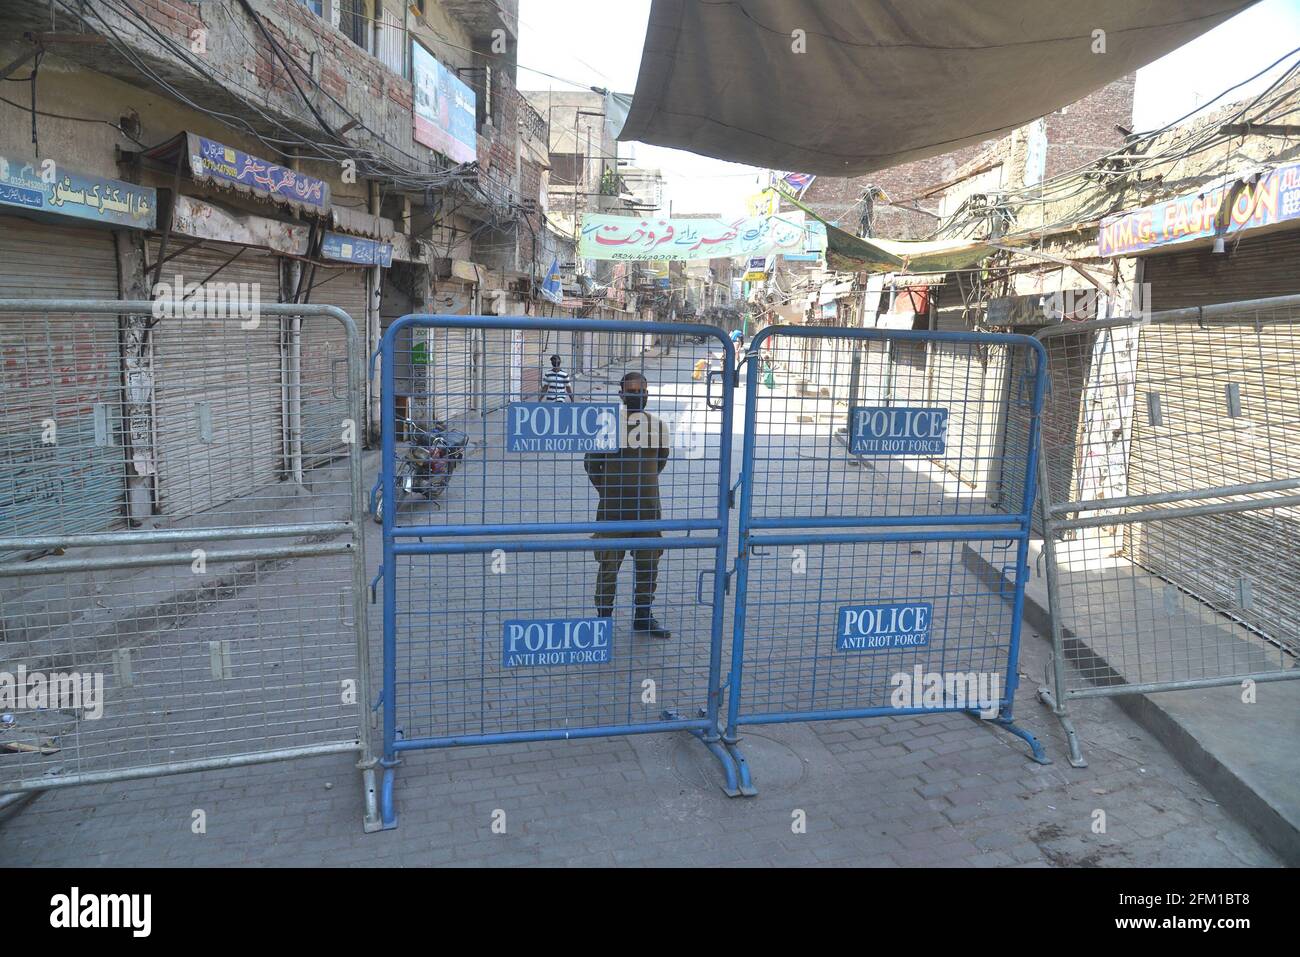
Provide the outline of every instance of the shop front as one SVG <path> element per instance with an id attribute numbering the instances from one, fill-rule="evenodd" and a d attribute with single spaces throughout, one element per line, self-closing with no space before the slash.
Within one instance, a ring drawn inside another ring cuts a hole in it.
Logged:
<path id="1" fill-rule="evenodd" d="M 95 532 L 123 527 L 127 521 L 128 446 L 122 439 L 125 426 L 119 316 L 34 311 L 0 316 L 0 481 L 6 489 L 0 501 L 0 534 L 11 535 Z M 102 177 L 82 175 L 53 162 L 43 169 L 12 157 L 0 156 L 0 299 L 72 298 L 117 300 L 122 289 L 117 236 L 154 227 L 158 197 L 153 189 Z"/>

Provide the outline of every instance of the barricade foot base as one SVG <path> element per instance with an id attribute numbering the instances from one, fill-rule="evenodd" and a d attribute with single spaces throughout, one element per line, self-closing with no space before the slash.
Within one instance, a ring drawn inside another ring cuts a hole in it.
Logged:
<path id="1" fill-rule="evenodd" d="M 732 797 L 738 796 L 742 793 L 739 782 L 736 764 L 728 748 L 724 747 L 716 732 L 709 734 L 699 730 L 695 730 L 691 732 L 718 760 L 722 767 L 725 782 L 721 785 L 723 792 Z"/>
<path id="2" fill-rule="evenodd" d="M 739 772 L 739 796 L 753 797 L 759 792 L 753 782 L 746 758 L 740 749 L 738 743 L 728 743 L 727 748 Z"/>
<path id="3" fill-rule="evenodd" d="M 363 832 L 372 833 L 383 829 L 384 825 L 380 817 L 378 793 L 375 772 L 373 768 L 368 768 L 363 771 L 363 789 L 364 807 Z"/>
<path id="4" fill-rule="evenodd" d="M 384 769 L 379 801 L 382 830 L 391 830 L 397 827 L 397 817 L 394 802 L 394 792 L 395 769 L 390 767 Z"/>
<path id="5" fill-rule="evenodd" d="M 971 718 L 982 722 L 986 721 L 1000 727 L 1025 741 L 1030 747 L 1032 760 L 1041 765 L 1049 765 L 1053 763 L 1052 759 L 1048 756 L 1042 744 L 1033 734 L 1016 724 L 1009 714 L 999 714 L 996 718 L 986 719 L 978 712 L 967 712 Z"/>
<path id="6" fill-rule="evenodd" d="M 1046 687 L 1040 687 L 1037 694 L 1040 701 L 1052 709 L 1059 722 L 1066 737 L 1068 750 L 1068 759 L 1071 766 L 1077 768 L 1084 768 L 1088 766 L 1086 758 L 1082 755 L 1081 744 L 1076 731 L 1068 714 L 1058 708 L 1053 691 Z"/>

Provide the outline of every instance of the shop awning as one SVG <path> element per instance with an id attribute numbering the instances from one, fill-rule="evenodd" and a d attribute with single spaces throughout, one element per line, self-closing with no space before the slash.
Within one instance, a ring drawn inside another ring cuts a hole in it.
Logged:
<path id="1" fill-rule="evenodd" d="M 1255 0 L 1096 0 L 1073 3 L 1014 0 L 957 3 L 952 0 L 653 0 L 635 96 L 620 138 L 771 168 L 841 176 L 858 175 L 987 140 L 1052 112 L 1184 44 L 1253 4 Z"/>
<path id="2" fill-rule="evenodd" d="M 330 209 L 331 201 L 329 183 L 191 132 L 181 132 L 171 139 L 141 154 L 155 163 L 168 168 L 182 162 L 192 179 L 280 205 L 308 215 L 324 216 Z"/>
<path id="3" fill-rule="evenodd" d="M 826 262 L 829 268 L 843 272 L 888 273 L 893 272 L 943 272 L 973 266 L 996 251 L 997 247 L 979 240 L 953 239 L 926 241 L 905 241 L 872 237 L 868 239 L 857 237 L 819 217 L 811 208 L 788 196 L 784 200 L 802 208 L 808 215 L 824 224 L 827 236 Z"/>

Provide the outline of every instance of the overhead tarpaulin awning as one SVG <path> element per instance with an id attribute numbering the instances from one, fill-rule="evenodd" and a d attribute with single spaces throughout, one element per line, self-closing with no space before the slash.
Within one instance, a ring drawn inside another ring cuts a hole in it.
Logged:
<path id="1" fill-rule="evenodd" d="M 653 0 L 635 95 L 619 139 L 676 148 L 731 161 L 816 174 L 854 176 L 990 139 L 1052 112 L 1184 44 L 1256 2 L 1252 0 L 1095 0 L 1079 3 L 1008 0 L 957 3 L 952 0 Z"/>
<path id="2" fill-rule="evenodd" d="M 996 251 L 996 247 L 977 241 L 962 240 L 902 241 L 876 238 L 862 239 L 828 225 L 828 248 L 826 256 L 828 267 L 838 271 L 876 273 L 901 272 L 944 272 L 972 267 Z"/>

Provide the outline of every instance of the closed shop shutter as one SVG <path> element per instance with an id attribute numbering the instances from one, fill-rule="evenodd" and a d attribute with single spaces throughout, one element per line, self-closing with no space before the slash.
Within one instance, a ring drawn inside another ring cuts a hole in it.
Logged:
<path id="1" fill-rule="evenodd" d="M 342 422 L 348 415 L 347 387 L 348 383 L 347 336 L 344 326 L 335 319 L 317 316 L 303 318 L 301 333 L 301 377 L 303 452 L 305 460 L 313 461 L 341 455 L 346 451 Z M 311 286 L 306 298 L 308 303 L 337 306 L 350 315 L 363 335 L 366 328 L 367 290 L 366 269 L 362 267 L 327 267 L 317 265 L 313 276 L 310 266 L 304 266 L 311 278 Z"/>
<path id="2" fill-rule="evenodd" d="M 276 481 L 283 473 L 283 401 L 279 319 L 260 317 L 255 326 L 235 320 L 164 316 L 154 328 L 155 419 L 158 465 L 159 510 L 173 520 L 199 513 L 239 498 Z M 279 302 L 279 261 L 264 251 L 248 248 L 230 262 L 240 247 L 213 243 L 186 250 L 163 265 L 163 282 L 180 273 L 185 282 L 238 283 L 262 303 Z M 150 241 L 150 264 L 158 257 L 158 242 Z"/>
<path id="3" fill-rule="evenodd" d="M 1300 476 L 1300 354 L 1300 338 L 1276 326 L 1259 334 L 1249 314 L 1239 324 L 1210 326 L 1203 330 L 1192 324 L 1146 326 L 1140 331 L 1127 494 L 1138 495 L 1244 484 Z M 1294 531 L 1300 522 L 1300 508 L 1289 507 L 1129 525 L 1126 550 L 1135 563 L 1221 608 L 1231 608 L 1239 618 L 1300 650 L 1295 623 L 1300 620 L 1300 559 Z M 1159 419 L 1153 424 L 1146 395 L 1159 394 Z M 1237 387 L 1239 415 L 1228 410 L 1227 388 Z M 1250 597 L 1243 600 L 1243 581 Z"/>
<path id="4" fill-rule="evenodd" d="M 1213 253 L 1211 248 L 1158 254 L 1145 257 L 1143 280 L 1150 284 L 1152 310 L 1162 310 L 1293 294 L 1300 288 L 1300 278 L 1296 271 L 1296 264 L 1300 259 L 1300 231 L 1293 230 L 1259 237 L 1226 238 L 1226 253 Z"/>
<path id="5" fill-rule="evenodd" d="M 420 421 L 438 419 L 450 424 L 480 408 L 478 378 L 480 370 L 474 361 L 480 340 L 475 330 L 440 328 L 412 329 L 409 346 L 399 340 L 397 349 L 411 348 L 410 374 L 413 417 Z M 473 312 L 474 285 L 451 280 L 438 281 L 433 297 L 432 311 L 438 315 L 467 315 Z M 395 361 L 395 372 L 400 376 L 404 364 Z"/>
<path id="6" fill-rule="evenodd" d="M 986 494 L 990 480 L 996 482 L 1002 473 L 989 474 L 996 466 L 1001 449 L 1001 436 L 1004 426 L 1004 407 L 1001 401 L 1006 352 L 999 348 L 985 348 L 959 343 L 934 342 L 929 344 L 928 375 L 930 388 L 928 400 L 921 405 L 947 409 L 949 414 L 945 453 L 937 462 L 978 494 Z"/>
<path id="7" fill-rule="evenodd" d="M 1248 313 L 1240 324 L 1199 329 L 1192 325 L 1143 327 L 1139 339 L 1128 493 L 1135 495 L 1246 483 L 1300 474 L 1300 444 L 1295 437 L 1300 424 L 1300 367 L 1295 335 L 1257 333 Z M 1126 548 L 1135 562 L 1220 608 L 1233 608 L 1239 618 L 1296 648 L 1295 624 L 1300 618 L 1300 567 L 1293 530 L 1300 519 L 1300 508 L 1202 516 L 1130 526 Z M 1257 237 L 1227 238 L 1225 254 L 1207 248 L 1150 255 L 1144 259 L 1143 279 L 1150 284 L 1151 308 L 1159 310 L 1300 293 L 1300 231 L 1292 230 Z M 1159 391 L 1162 427 L 1151 425 L 1143 396 Z M 1230 382 L 1239 386 L 1240 418 L 1227 417 L 1225 390 Z M 1265 402 L 1272 427 L 1248 435 L 1243 424 L 1261 420 Z M 1242 581 L 1251 591 L 1242 608 Z"/>
<path id="8" fill-rule="evenodd" d="M 22 535 L 95 532 L 124 526 L 126 465 L 121 416 L 122 381 L 117 316 L 32 313 L 0 315 L 0 505 L 0 535 Z M 0 216 L 0 298 L 118 298 L 118 273 L 113 238 L 107 230 L 74 229 Z M 46 442 L 48 420 L 54 420 L 53 442 Z"/>

